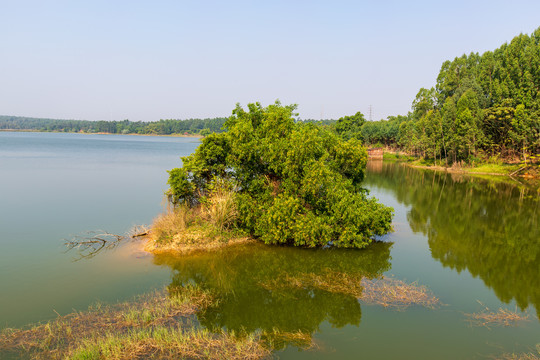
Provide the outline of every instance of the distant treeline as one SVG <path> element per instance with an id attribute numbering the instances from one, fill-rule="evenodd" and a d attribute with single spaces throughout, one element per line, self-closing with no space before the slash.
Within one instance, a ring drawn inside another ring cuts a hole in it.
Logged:
<path id="1" fill-rule="evenodd" d="M 205 135 L 214 132 L 221 132 L 226 118 L 193 119 L 179 120 L 171 119 L 161 120 L 154 122 L 144 122 L 140 121 L 134 122 L 129 120 L 115 121 L 64 120 L 39 118 L 7 116 L 0 116 L 0 129 L 23 130 L 65 132 L 103 133 L 120 134 L 152 134 L 159 135 L 182 134 L 196 134 Z"/>
<path id="2" fill-rule="evenodd" d="M 200 119 L 188 119 L 184 120 L 170 119 L 164 119 L 154 122 L 144 122 L 140 121 L 134 122 L 129 120 L 115 121 L 62 120 L 57 119 L 5 116 L 0 116 L 0 130 L 20 130 L 52 132 L 73 132 L 96 133 L 127 134 L 152 134 L 159 135 L 182 134 L 189 134 L 206 135 L 210 133 L 218 133 L 224 131 L 222 128 L 227 118 L 223 117 Z M 333 124 L 338 120 L 325 119 L 321 120 L 305 119 L 299 121 L 328 126 Z"/>
<path id="3" fill-rule="evenodd" d="M 540 153 L 540 27 L 529 36 L 521 34 L 494 51 L 488 51 L 481 55 L 473 53 L 443 63 L 434 88 L 420 89 L 412 105 L 412 112 L 404 116 L 397 116 L 375 122 L 364 122 L 363 117 L 357 122 L 351 117 L 340 119 L 335 128 L 345 136 L 361 138 L 366 144 L 382 144 L 396 147 L 427 158 L 452 162 L 473 160 L 492 156 L 513 157 L 518 156 L 522 158 Z"/>

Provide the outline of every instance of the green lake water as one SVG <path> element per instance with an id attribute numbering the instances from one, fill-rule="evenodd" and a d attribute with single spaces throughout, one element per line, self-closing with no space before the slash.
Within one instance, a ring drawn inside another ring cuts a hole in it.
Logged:
<path id="1" fill-rule="evenodd" d="M 0 132 L 0 327 L 14 327 L 45 320 L 76 310 L 83 310 L 96 301 L 115 303 L 152 290 L 194 283 L 213 290 L 221 298 L 219 303 L 198 315 L 199 324 L 207 328 L 250 332 L 271 331 L 307 334 L 318 345 L 316 350 L 301 350 L 291 339 L 278 341 L 276 355 L 282 359 L 483 359 L 502 354 L 534 351 L 540 340 L 540 206 L 538 186 L 500 178 L 484 179 L 419 170 L 393 163 L 371 162 L 364 183 L 374 197 L 395 209 L 394 231 L 366 250 L 313 250 L 253 245 L 182 257 L 147 256 L 132 243 L 78 262 L 76 252 L 65 252 L 63 240 L 90 230 L 103 230 L 121 234 L 136 224 L 148 224 L 162 209 L 168 169 L 181 165 L 179 157 L 193 152 L 199 141 L 187 138 Z M 345 293 L 333 292 L 309 282 L 301 286 L 287 286 L 293 279 L 320 278 L 336 273 L 346 274 L 352 278 L 390 276 L 395 279 L 426 286 L 445 304 L 435 309 L 414 306 L 400 311 L 364 303 Z M 485 307 L 494 310 L 502 308 L 529 315 L 529 319 L 514 326 L 473 327 L 464 314 L 482 311 Z"/>

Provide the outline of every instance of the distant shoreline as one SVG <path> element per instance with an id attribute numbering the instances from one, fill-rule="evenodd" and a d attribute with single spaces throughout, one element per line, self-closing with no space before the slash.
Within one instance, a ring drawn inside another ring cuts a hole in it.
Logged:
<path id="1" fill-rule="evenodd" d="M 89 132 L 74 132 L 52 131 L 44 131 L 29 129 L 0 129 L 0 132 L 21 132 L 44 133 L 60 133 L 73 134 L 96 135 L 118 135 L 141 136 L 150 136 L 171 137 L 175 137 L 198 138 L 203 138 L 204 136 L 197 134 L 147 134 L 129 133 L 123 134 L 117 133 L 97 132 L 93 133 Z"/>

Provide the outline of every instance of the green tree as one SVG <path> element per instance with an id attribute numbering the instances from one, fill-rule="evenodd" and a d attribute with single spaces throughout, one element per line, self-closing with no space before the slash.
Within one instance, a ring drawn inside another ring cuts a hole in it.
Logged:
<path id="1" fill-rule="evenodd" d="M 350 116 L 346 116 L 339 119 L 335 125 L 336 132 L 344 139 L 347 140 L 352 138 L 361 139 L 361 130 L 362 126 L 366 123 L 364 116 L 361 112 L 358 112 L 354 115 Z"/>
<path id="2" fill-rule="evenodd" d="M 338 247 L 362 248 L 372 242 L 374 236 L 384 234 L 391 230 L 391 221 L 393 210 L 368 197 L 361 185 L 367 161 L 367 152 L 358 139 L 352 138 L 346 141 L 327 129 L 310 124 L 295 123 L 294 116 L 295 105 L 283 106 L 278 102 L 263 108 L 259 103 L 249 104 L 247 111 L 238 105 L 225 124 L 226 132 L 206 137 L 195 153 L 183 159 L 183 168 L 170 170 L 168 198 L 175 204 L 186 203 L 192 207 L 203 200 L 217 180 L 228 182 L 231 188 L 236 189 L 236 200 L 240 215 L 237 226 L 268 244 L 288 244 L 311 247 L 331 245 Z"/>

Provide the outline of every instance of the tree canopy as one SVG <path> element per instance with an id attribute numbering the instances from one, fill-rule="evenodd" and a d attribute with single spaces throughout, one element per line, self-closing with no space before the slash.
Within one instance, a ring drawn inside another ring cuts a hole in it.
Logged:
<path id="1" fill-rule="evenodd" d="M 183 167 L 172 169 L 169 173 L 169 198 L 174 205 L 196 206 L 205 200 L 214 187 L 223 184 L 234 192 L 239 214 L 236 226 L 268 244 L 289 244 L 309 247 L 326 246 L 363 248 L 372 242 L 374 236 L 384 234 L 391 230 L 392 209 L 367 196 L 367 192 L 361 186 L 367 161 L 367 152 L 359 140 L 352 138 L 346 141 L 330 130 L 308 123 L 294 122 L 295 105 L 283 106 L 277 102 L 264 108 L 260 103 L 249 104 L 247 111 L 238 105 L 224 125 L 226 132 L 205 137 L 194 154 L 183 158 Z"/>
<path id="2" fill-rule="evenodd" d="M 483 54 L 473 53 L 443 62 L 434 87 L 429 89 L 421 88 L 412 104 L 412 112 L 405 116 L 392 117 L 376 122 L 367 122 L 360 128 L 361 138 L 368 144 L 383 144 L 398 147 L 426 158 L 443 159 L 453 162 L 491 156 L 520 157 L 524 160 L 540 152 L 540 27 L 530 35 L 521 34 L 493 51 L 488 51 Z"/>

